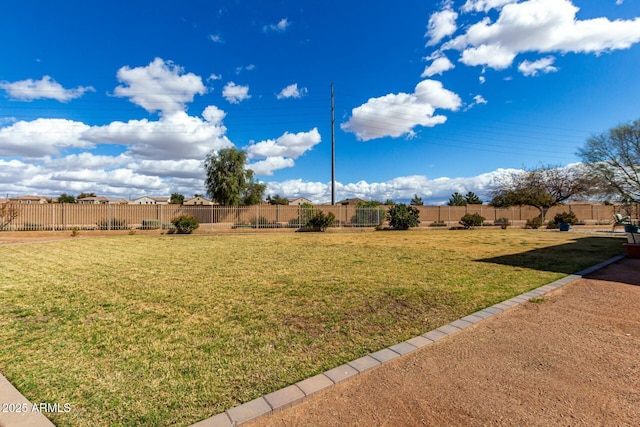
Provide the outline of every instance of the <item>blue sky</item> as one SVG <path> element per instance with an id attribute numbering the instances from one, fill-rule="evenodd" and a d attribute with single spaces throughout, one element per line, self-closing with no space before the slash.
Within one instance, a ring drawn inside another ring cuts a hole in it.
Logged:
<path id="1" fill-rule="evenodd" d="M 335 114 L 337 199 L 352 197 L 404 201 L 417 194 L 430 204 L 444 203 L 453 191 L 486 194 L 496 176 L 506 170 L 578 163 L 577 151 L 591 135 L 640 117 L 640 2 L 636 0 L 581 0 L 341 1 L 333 0 L 125 1 L 93 2 L 65 0 L 59 2 L 26 0 L 3 5 L 0 24 L 0 193 L 12 196 L 28 194 L 51 196 L 92 192 L 112 197 L 160 196 L 178 192 L 188 195 L 204 192 L 202 160 L 209 151 L 232 146 L 246 150 L 257 179 L 268 184 L 268 193 L 329 202 L 331 170 L 330 84 L 335 84 Z"/>

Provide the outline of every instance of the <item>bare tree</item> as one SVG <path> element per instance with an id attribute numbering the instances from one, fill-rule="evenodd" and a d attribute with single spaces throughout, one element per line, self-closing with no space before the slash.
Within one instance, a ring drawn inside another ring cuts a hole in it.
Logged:
<path id="1" fill-rule="evenodd" d="M 579 150 L 579 154 L 590 172 L 595 179 L 601 192 L 608 195 L 617 194 L 622 200 L 640 203 L 640 118 L 631 123 L 621 125 L 598 135 L 593 136 L 587 140 L 585 147 Z"/>
<path id="2" fill-rule="evenodd" d="M 544 221 L 547 211 L 552 207 L 569 200 L 590 194 L 593 186 L 592 180 L 582 166 L 558 167 L 547 166 L 526 171 L 515 171 L 505 174 L 495 182 L 490 205 L 497 207 L 520 206 L 532 206 L 540 210 L 540 218 Z"/>
<path id="3" fill-rule="evenodd" d="M 19 213 L 18 205 L 8 202 L 0 202 L 0 231 L 4 230 L 14 219 L 18 217 Z"/>

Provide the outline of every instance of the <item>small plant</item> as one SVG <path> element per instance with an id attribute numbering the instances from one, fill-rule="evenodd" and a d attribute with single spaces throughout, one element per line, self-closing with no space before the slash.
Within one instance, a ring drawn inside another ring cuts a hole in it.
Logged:
<path id="1" fill-rule="evenodd" d="M 132 227 L 129 230 L 128 234 L 131 235 L 135 235 L 136 233 L 136 229 Z"/>
<path id="2" fill-rule="evenodd" d="M 141 228 L 144 230 L 152 230 L 159 229 L 161 228 L 161 224 L 160 220 L 156 219 L 143 219 L 142 221 Z"/>
<path id="3" fill-rule="evenodd" d="M 526 229 L 536 229 L 540 228 L 543 224 L 543 219 L 539 216 L 532 219 L 527 220 L 525 226 Z"/>
<path id="4" fill-rule="evenodd" d="M 73 237 L 77 237 L 79 235 L 80 231 L 79 227 L 75 226 L 71 228 L 71 236 Z"/>
<path id="5" fill-rule="evenodd" d="M 434 222 L 428 225 L 431 227 L 445 227 L 446 225 L 447 224 L 443 221 L 439 220 Z"/>
<path id="6" fill-rule="evenodd" d="M 199 223 L 198 219 L 194 216 L 190 215 L 181 215 L 183 216 L 176 217 L 171 220 L 171 222 L 175 228 L 178 234 L 190 234 L 199 227 Z"/>
<path id="7" fill-rule="evenodd" d="M 420 211 L 413 206 L 408 206 L 404 204 L 398 204 L 391 207 L 387 213 L 387 215 L 391 228 L 399 230 L 406 230 L 410 228 L 419 226 L 420 222 L 419 217 Z"/>
<path id="8" fill-rule="evenodd" d="M 476 213 L 472 214 L 467 214 L 463 216 L 459 222 L 465 229 L 473 229 L 474 227 L 481 226 L 486 218 Z"/>
<path id="9" fill-rule="evenodd" d="M 304 228 L 308 231 L 319 231 L 324 232 L 328 227 L 332 226 L 335 220 L 335 215 L 332 213 L 325 214 L 320 210 L 318 210 L 309 218 Z"/>
<path id="10" fill-rule="evenodd" d="M 497 225 L 501 227 L 502 230 L 507 229 L 507 227 L 511 225 L 511 223 L 508 218 L 504 217 L 500 218 L 499 218 L 494 221 L 494 225 Z"/>

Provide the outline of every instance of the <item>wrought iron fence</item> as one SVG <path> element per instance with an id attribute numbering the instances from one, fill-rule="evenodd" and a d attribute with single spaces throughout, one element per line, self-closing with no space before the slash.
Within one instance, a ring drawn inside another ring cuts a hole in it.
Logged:
<path id="1" fill-rule="evenodd" d="M 28 231 L 63 230 L 109 230 L 148 229 L 167 230 L 171 228 L 171 219 L 181 215 L 193 215 L 198 219 L 203 229 L 284 228 L 302 228 L 315 212 L 333 213 L 335 217 L 334 227 L 373 227 L 383 224 L 388 206 L 360 207 L 349 205 L 325 205 L 303 206 L 263 205 L 231 207 L 223 206 L 152 205 L 106 204 L 99 205 L 67 204 L 21 204 L 9 203 L 10 207 L 17 212 L 17 216 L 4 226 L 4 230 Z M 523 224 L 539 215 L 539 211 L 532 207 L 496 208 L 484 205 L 462 206 L 419 206 L 421 225 L 454 225 L 467 213 L 477 213 L 486 218 L 486 224 L 493 224 L 504 218 L 514 225 Z M 549 221 L 557 212 L 573 211 L 579 219 L 587 223 L 607 224 L 621 208 L 609 205 L 574 204 L 555 207 L 549 210 L 546 217 Z M 0 226 L 4 224 L 0 210 Z"/>

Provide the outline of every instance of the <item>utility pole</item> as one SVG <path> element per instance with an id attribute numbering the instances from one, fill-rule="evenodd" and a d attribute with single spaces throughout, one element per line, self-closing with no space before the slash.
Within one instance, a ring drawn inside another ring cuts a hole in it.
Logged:
<path id="1" fill-rule="evenodd" d="M 334 113 L 335 108 L 334 101 L 334 84 L 332 81 L 331 86 L 331 169 L 332 173 L 331 184 L 331 206 L 335 205 L 335 135 L 334 126 L 335 122 Z"/>

